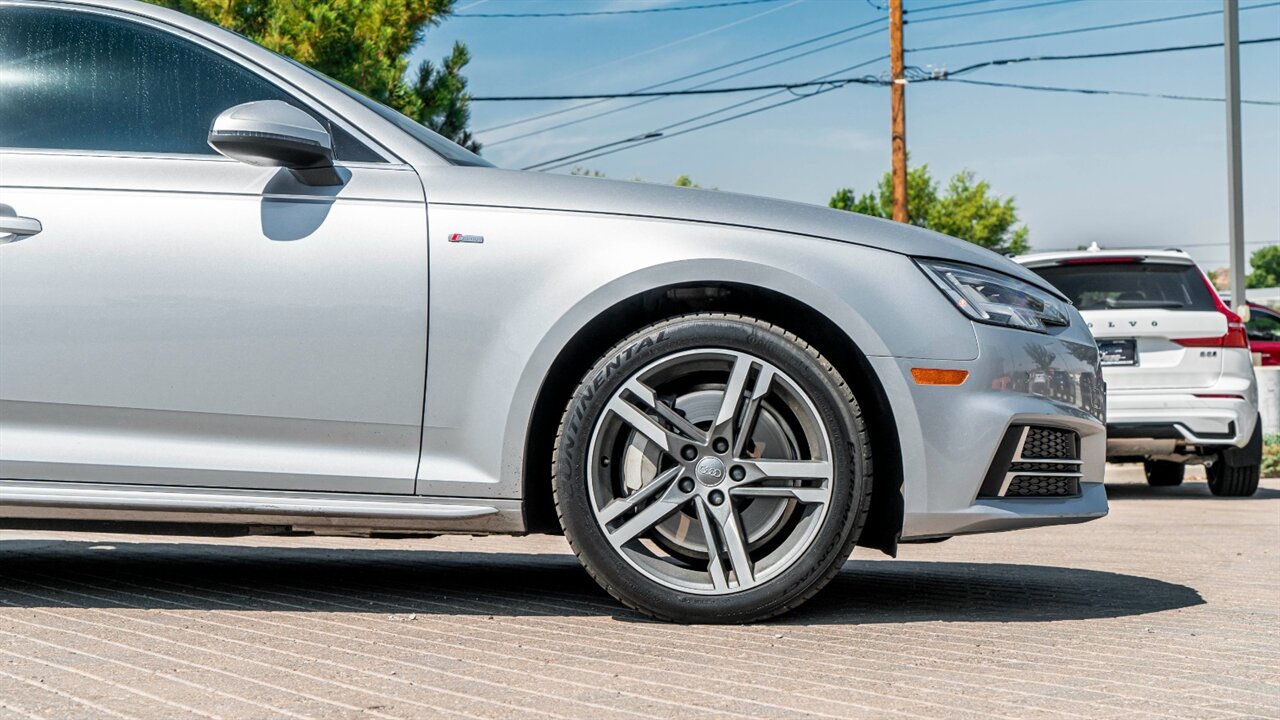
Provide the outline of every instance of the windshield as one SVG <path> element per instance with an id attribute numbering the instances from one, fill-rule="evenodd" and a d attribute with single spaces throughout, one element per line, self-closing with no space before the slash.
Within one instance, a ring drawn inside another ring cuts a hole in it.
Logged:
<path id="1" fill-rule="evenodd" d="M 1217 305 L 1195 265 L 1125 261 L 1052 266 L 1031 268 L 1063 292 L 1079 310 L 1126 309 L 1142 308 L 1199 311 L 1215 311 Z"/>
<path id="2" fill-rule="evenodd" d="M 372 99 L 342 83 L 314 70 L 295 60 L 282 55 L 285 59 L 324 81 L 329 85 L 373 111 L 405 132 L 454 165 L 486 167 L 495 167 L 492 163 L 414 121 L 403 114 L 383 104 Z"/>

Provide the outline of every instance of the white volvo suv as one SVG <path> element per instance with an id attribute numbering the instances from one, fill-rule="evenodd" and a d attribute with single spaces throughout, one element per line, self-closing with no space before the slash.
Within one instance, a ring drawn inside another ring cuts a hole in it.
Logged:
<path id="1" fill-rule="evenodd" d="M 1092 250 L 1025 255 L 1016 260 L 1056 286 L 1078 307 L 1097 341 L 1107 388 L 1107 458 L 1114 462 L 1142 461 L 1150 486 L 1180 485 L 1187 464 L 1206 464 L 1210 491 L 1221 496 L 1250 496 L 1256 491 L 1260 475 L 1262 437 L 1257 388 L 1244 323 L 1221 300 L 1207 278 L 1187 254 L 1176 250 Z"/>

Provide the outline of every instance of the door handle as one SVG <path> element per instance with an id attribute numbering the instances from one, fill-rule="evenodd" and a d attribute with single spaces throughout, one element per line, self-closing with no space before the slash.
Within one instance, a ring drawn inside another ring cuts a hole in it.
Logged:
<path id="1" fill-rule="evenodd" d="M 35 218 L 23 217 L 18 216 L 12 207 L 4 204 L 0 204 L 0 244 L 11 242 L 40 233 L 43 228 L 41 222 Z"/>

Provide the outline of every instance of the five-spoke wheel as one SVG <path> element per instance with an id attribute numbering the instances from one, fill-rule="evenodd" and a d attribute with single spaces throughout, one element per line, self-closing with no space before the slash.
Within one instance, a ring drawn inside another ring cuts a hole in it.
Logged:
<path id="1" fill-rule="evenodd" d="M 846 557 L 865 509 L 869 467 L 864 433 L 852 394 L 829 364 L 797 338 L 765 323 L 734 316 L 703 315 L 675 319 L 641 331 L 602 359 L 584 381 L 569 408 L 556 452 L 556 498 L 567 535 L 593 576 L 627 603 L 660 617 L 693 621 L 743 621 L 783 611 L 817 590 Z"/>

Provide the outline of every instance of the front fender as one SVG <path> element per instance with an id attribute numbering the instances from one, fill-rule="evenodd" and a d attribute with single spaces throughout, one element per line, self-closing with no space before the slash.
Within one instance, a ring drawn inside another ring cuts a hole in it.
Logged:
<path id="1" fill-rule="evenodd" d="M 416 492 L 510 499 L 520 497 L 525 437 L 538 393 L 557 356 L 586 325 L 616 304 L 657 287 L 707 281 L 738 283 L 782 293 L 828 316 L 867 355 L 971 360 L 978 353 L 973 328 L 904 256 L 881 250 L 773 232 L 690 223 L 565 212 L 435 205 L 431 206 L 430 333 L 422 457 Z M 484 236 L 484 244 L 447 242 L 452 233 Z"/>

